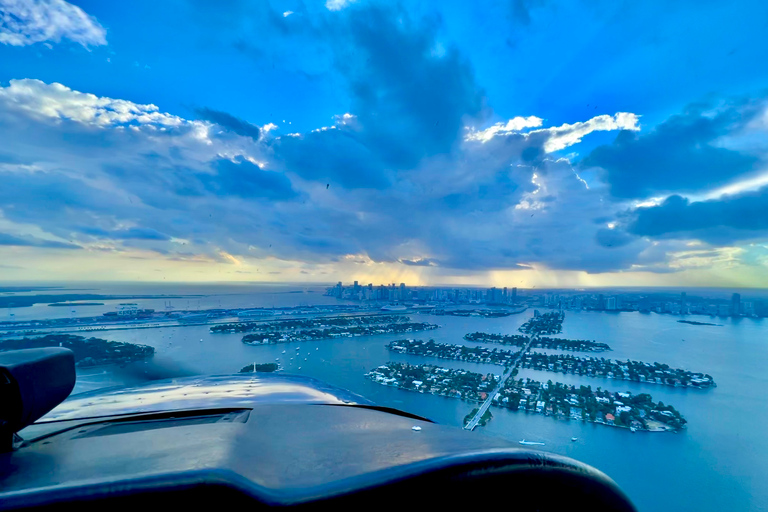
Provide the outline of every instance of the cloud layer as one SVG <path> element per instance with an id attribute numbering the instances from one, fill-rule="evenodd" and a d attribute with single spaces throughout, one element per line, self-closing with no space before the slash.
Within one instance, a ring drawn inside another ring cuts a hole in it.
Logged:
<path id="1" fill-rule="evenodd" d="M 63 0 L 0 0 L 0 43 L 13 46 L 24 46 L 46 41 L 59 42 L 64 38 L 87 47 L 106 44 L 106 32 L 96 19 L 85 13 L 82 9 Z"/>
<path id="2" fill-rule="evenodd" d="M 590 106 L 588 114 L 550 120 L 538 112 L 497 112 L 466 53 L 444 36 L 444 22 L 439 16 L 417 16 L 401 8 L 349 2 L 272 12 L 266 4 L 231 12 L 212 12 L 208 21 L 232 30 L 232 50 L 254 62 L 285 60 L 300 69 L 307 83 L 329 82 L 344 101 L 322 124 L 296 128 L 236 111 L 218 110 L 223 101 L 169 111 L 154 104 L 93 94 L 64 84 L 20 77 L 0 85 L 0 184 L 0 246 L 13 251 L 79 249 L 71 252 L 179 263 L 198 262 L 232 266 L 244 274 L 263 264 L 274 276 L 379 266 L 444 276 L 493 271 L 669 272 L 691 267 L 721 264 L 725 256 L 761 259 L 758 248 L 740 252 L 731 245 L 761 243 L 768 235 L 768 187 L 757 190 L 744 183 L 762 183 L 767 128 L 764 99 L 717 98 L 693 104 L 653 126 L 644 126 L 645 116 L 622 108 L 606 112 Z M 29 4 L 29 9 L 47 9 L 45 28 L 2 28 L 8 45 L 66 38 L 87 46 L 104 44 L 104 29 L 75 6 L 54 1 Z M 529 27 L 543 2 L 512 2 L 514 23 Z M 57 8 L 79 22 L 79 32 L 49 17 Z M 7 20 L 38 20 L 33 11 Z M 723 187 L 737 191 L 726 196 L 714 194 Z M 254 96 L 253 102 L 269 102 L 274 98 Z M 297 45 L 307 49 L 289 60 Z M 578 154 L 596 137 L 600 143 Z M 5 2 L 15 12 L 21 4 Z"/>

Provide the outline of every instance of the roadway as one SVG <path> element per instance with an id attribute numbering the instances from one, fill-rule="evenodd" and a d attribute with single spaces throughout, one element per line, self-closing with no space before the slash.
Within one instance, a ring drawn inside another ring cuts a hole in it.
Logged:
<path id="1" fill-rule="evenodd" d="M 531 334 L 527 343 L 519 353 L 512 365 L 505 370 L 498 384 L 488 396 L 486 400 L 482 404 L 475 415 L 472 418 L 463 428 L 466 430 L 472 431 L 478 424 L 482 417 L 491 405 L 493 400 L 496 395 L 503 387 L 506 381 L 512 374 L 519 364 L 523 356 L 528 352 L 533 341 L 536 338 L 537 334 Z"/>

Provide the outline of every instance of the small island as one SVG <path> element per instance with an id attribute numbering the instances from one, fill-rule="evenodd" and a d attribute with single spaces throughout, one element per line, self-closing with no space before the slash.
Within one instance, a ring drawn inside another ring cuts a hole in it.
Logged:
<path id="1" fill-rule="evenodd" d="M 437 329 L 438 325 L 426 323 L 397 322 L 388 324 L 367 326 L 337 327 L 332 327 L 324 329 L 313 329 L 279 333 L 275 332 L 267 332 L 255 334 L 247 334 L 242 339 L 243 343 L 251 345 L 280 344 L 285 343 L 311 341 L 326 339 L 353 337 L 387 334 L 398 334 Z"/>
<path id="2" fill-rule="evenodd" d="M 388 351 L 415 355 L 432 357 L 477 363 L 495 364 L 505 366 L 511 366 L 520 352 L 495 349 L 480 347 L 470 347 L 459 345 L 436 343 L 432 338 L 428 341 L 409 339 L 391 341 L 387 346 Z"/>
<path id="3" fill-rule="evenodd" d="M 294 319 L 277 321 L 261 322 L 254 321 L 225 323 L 212 326 L 209 330 L 213 333 L 241 333 L 257 331 L 276 331 L 298 329 L 337 327 L 364 326 L 377 325 L 391 323 L 405 323 L 410 321 L 409 316 L 399 315 L 369 315 L 365 316 L 344 316 L 322 317 L 306 319 Z"/>
<path id="4" fill-rule="evenodd" d="M 534 339 L 531 346 L 537 348 L 564 350 L 568 351 L 599 352 L 611 350 L 610 346 L 604 343 L 586 340 L 570 340 L 558 338 L 541 337 Z M 476 332 L 465 334 L 464 339 L 468 341 L 491 343 L 524 347 L 529 341 L 529 336 L 521 335 L 507 335 Z"/>
<path id="5" fill-rule="evenodd" d="M 437 316 L 448 316 L 469 317 L 492 318 L 497 318 L 506 317 L 521 312 L 521 311 L 492 310 L 484 309 L 464 309 L 450 310 L 436 309 L 431 313 Z"/>
<path id="6" fill-rule="evenodd" d="M 110 364 L 124 364 L 149 358 L 154 355 L 155 349 L 149 346 L 128 343 L 109 341 L 98 338 L 85 338 L 81 336 L 66 334 L 51 334 L 36 338 L 28 338 L 0 341 L 0 351 L 53 347 L 64 347 L 73 351 L 77 367 L 89 367 Z"/>
<path id="7" fill-rule="evenodd" d="M 493 417 L 492 413 L 488 408 L 485 413 L 481 417 L 477 424 L 479 426 L 485 426 Z M 480 409 L 476 407 L 469 413 L 465 416 L 463 421 L 464 427 L 468 424 L 479 410 Z"/>
<path id="8" fill-rule="evenodd" d="M 671 368 L 669 365 L 656 362 L 652 363 L 629 360 L 623 361 L 592 357 L 582 358 L 564 354 L 547 354 L 533 352 L 523 355 L 521 366 L 525 368 L 543 371 L 548 371 L 620 380 L 651 383 L 680 387 L 708 388 L 717 387 L 711 375 L 693 372 L 687 370 Z"/>
<path id="9" fill-rule="evenodd" d="M 722 324 L 718 324 L 706 322 L 702 322 L 689 320 L 679 320 L 676 322 L 681 323 L 693 325 L 710 326 L 722 326 Z"/>
<path id="10" fill-rule="evenodd" d="M 105 304 L 101 302 L 62 302 L 58 303 L 51 303 L 47 306 L 54 307 L 68 307 L 91 306 L 102 306 Z"/>
<path id="11" fill-rule="evenodd" d="M 280 366 L 276 363 L 263 363 L 261 364 L 253 363 L 242 368 L 238 373 L 252 373 L 256 372 L 269 373 L 275 372 L 281 370 Z"/>
<path id="12" fill-rule="evenodd" d="M 677 431 L 685 427 L 687 422 L 673 406 L 654 402 L 649 394 L 642 393 L 637 395 L 627 392 L 611 392 L 598 387 L 595 391 L 589 386 L 574 386 L 550 381 L 543 383 L 528 379 L 518 379 L 510 378 L 492 398 L 491 405 L 504 408 L 551 416 L 556 419 L 581 421 L 626 428 L 632 431 Z M 482 402 L 488 399 L 501 380 L 501 376 L 492 374 L 484 375 L 469 371 L 444 368 L 432 365 L 412 365 L 404 363 L 389 362 L 367 373 L 366 377 L 376 383 L 405 390 L 426 393 L 474 402 Z M 465 421 L 472 418 L 475 414 L 471 413 Z"/>
<path id="13" fill-rule="evenodd" d="M 523 324 L 518 330 L 526 334 L 559 334 L 562 330 L 562 324 L 565 317 L 564 312 L 552 312 L 541 314 L 541 316 L 536 309 L 533 317 Z"/>

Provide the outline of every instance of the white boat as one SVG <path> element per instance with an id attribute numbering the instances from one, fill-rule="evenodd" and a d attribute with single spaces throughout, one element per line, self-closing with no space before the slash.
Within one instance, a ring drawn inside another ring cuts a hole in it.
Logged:
<path id="1" fill-rule="evenodd" d="M 413 426 L 412 429 L 414 431 L 420 431 L 423 429 L 419 426 Z"/>
<path id="2" fill-rule="evenodd" d="M 577 437 L 572 437 L 571 440 L 573 442 L 577 441 Z"/>
<path id="3" fill-rule="evenodd" d="M 529 441 L 526 441 L 524 438 L 523 440 L 519 441 L 519 444 L 529 446 L 542 446 L 546 444 L 542 442 Z"/>
<path id="4" fill-rule="evenodd" d="M 285 354 L 286 352 L 286 350 L 283 350 L 282 353 Z"/>

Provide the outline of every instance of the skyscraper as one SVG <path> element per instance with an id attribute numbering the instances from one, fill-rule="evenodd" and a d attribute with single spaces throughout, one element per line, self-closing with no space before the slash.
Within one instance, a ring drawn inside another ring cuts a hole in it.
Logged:
<path id="1" fill-rule="evenodd" d="M 681 293 L 680 304 L 680 314 L 683 315 L 687 314 L 686 293 L 687 292 L 683 292 Z"/>
<path id="2" fill-rule="evenodd" d="M 513 286 L 512 291 L 511 302 L 514 303 L 516 302 L 517 294 L 517 288 Z"/>
<path id="3" fill-rule="evenodd" d="M 736 293 L 733 293 L 731 302 L 731 306 L 730 311 L 732 316 L 739 316 L 740 314 L 740 294 Z"/>

